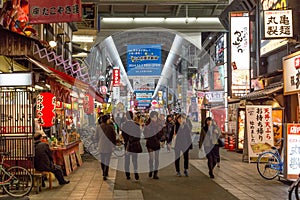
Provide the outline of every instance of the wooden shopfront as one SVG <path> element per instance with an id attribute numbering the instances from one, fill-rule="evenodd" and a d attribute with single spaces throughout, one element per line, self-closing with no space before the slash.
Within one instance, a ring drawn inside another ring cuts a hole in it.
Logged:
<path id="1" fill-rule="evenodd" d="M 53 157 L 55 163 L 61 166 L 66 176 L 67 175 L 68 176 L 72 171 L 76 170 L 77 167 L 82 165 L 82 161 L 79 149 L 79 146 L 81 141 L 76 141 L 69 144 L 59 147 L 51 147 L 51 149 Z"/>

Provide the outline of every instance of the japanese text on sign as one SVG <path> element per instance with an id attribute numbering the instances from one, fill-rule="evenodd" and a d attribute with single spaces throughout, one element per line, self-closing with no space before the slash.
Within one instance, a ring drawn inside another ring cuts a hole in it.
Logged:
<path id="1" fill-rule="evenodd" d="M 58 14 L 62 15 L 63 14 L 69 15 L 72 14 L 79 14 L 79 5 L 64 5 L 66 6 L 61 6 L 53 7 L 55 6 L 49 7 L 50 8 L 44 7 L 34 6 L 31 10 L 31 15 L 35 17 L 38 16 L 54 16 Z"/>
<path id="2" fill-rule="evenodd" d="M 287 94 L 298 93 L 300 88 L 300 57 L 299 52 L 297 52 L 295 53 L 290 55 L 283 58 L 283 66 L 284 72 L 283 70 L 284 80 L 284 92 L 285 96 Z"/>
<path id="3" fill-rule="evenodd" d="M 47 23 L 64 22 L 70 22 L 81 21 L 82 10 L 81 7 L 81 0 L 74 0 L 54 1 L 29 0 L 29 9 L 30 7 L 29 15 L 29 19 L 30 23 L 37 24 Z"/>
<path id="4" fill-rule="evenodd" d="M 247 12 L 233 12 L 231 13 L 230 14 L 230 20 L 231 24 L 230 31 L 231 59 L 231 64 L 234 70 L 247 69 L 249 69 L 250 65 L 250 37 L 249 32 L 250 34 L 249 21 L 249 13 Z"/>
<path id="5" fill-rule="evenodd" d="M 271 10 L 269 11 L 265 11 L 264 14 L 264 20 L 265 34 L 265 38 L 278 38 L 293 37 L 292 15 L 292 10 Z"/>
<path id="6" fill-rule="evenodd" d="M 291 176 L 296 177 L 298 176 L 300 168 L 300 144 L 299 146 L 300 138 L 300 124 L 287 124 L 287 162 L 286 166 L 287 170 L 288 178 L 291 178 Z"/>
<path id="7" fill-rule="evenodd" d="M 116 86 L 120 86 L 120 68 L 116 67 L 114 67 L 113 70 L 113 86 L 115 87 Z"/>
<path id="8" fill-rule="evenodd" d="M 260 106 L 257 105 L 253 106 L 247 106 L 246 109 L 247 129 L 248 143 L 251 148 L 252 151 L 249 151 L 249 154 L 253 153 L 252 157 L 256 153 L 260 153 L 267 148 L 273 146 L 274 142 L 272 114 L 272 107 L 270 106 Z"/>

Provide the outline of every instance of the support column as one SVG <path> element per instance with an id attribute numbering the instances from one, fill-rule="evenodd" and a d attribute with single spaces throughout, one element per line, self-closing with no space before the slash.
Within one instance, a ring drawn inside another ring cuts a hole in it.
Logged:
<path id="1" fill-rule="evenodd" d="M 188 50 L 187 46 L 182 45 L 182 53 L 183 57 L 181 65 L 182 69 L 182 82 L 181 99 L 182 97 L 181 106 L 182 112 L 186 113 L 187 111 L 187 99 L 188 81 L 188 62 L 187 60 L 189 59 Z"/>

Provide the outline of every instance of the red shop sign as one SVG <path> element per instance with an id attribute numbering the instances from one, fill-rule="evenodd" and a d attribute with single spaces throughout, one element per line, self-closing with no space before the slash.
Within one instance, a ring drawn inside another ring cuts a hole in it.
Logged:
<path id="1" fill-rule="evenodd" d="M 120 68 L 116 67 L 114 67 L 113 70 L 113 86 L 120 86 Z"/>
<path id="2" fill-rule="evenodd" d="M 39 124 L 44 127 L 50 127 L 54 125 L 55 121 L 55 114 L 56 102 L 56 98 L 53 93 L 47 92 L 43 92 L 45 93 L 40 93 L 37 97 L 36 108 L 36 112 Z"/>
<path id="3" fill-rule="evenodd" d="M 92 114 L 94 110 L 94 100 L 93 98 L 90 94 L 86 94 L 84 97 L 83 104 L 84 112 L 87 114 Z"/>
<path id="4" fill-rule="evenodd" d="M 45 1 L 37 0 L 30 0 L 29 3 L 29 9 L 30 7 L 29 16 L 29 21 L 32 25 L 33 23 L 37 24 L 50 23 L 64 22 L 68 22 L 81 21 L 81 17 L 82 13 L 81 8 L 81 0 L 62 0 L 64 1 L 58 0 Z"/>

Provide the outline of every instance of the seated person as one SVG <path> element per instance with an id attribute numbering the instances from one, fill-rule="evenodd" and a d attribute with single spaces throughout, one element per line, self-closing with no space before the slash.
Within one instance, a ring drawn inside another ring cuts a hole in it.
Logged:
<path id="1" fill-rule="evenodd" d="M 47 143 L 42 142 L 42 134 L 40 133 L 35 133 L 34 136 L 35 143 L 34 141 L 35 148 L 34 167 L 36 170 L 41 171 L 48 171 L 53 173 L 58 181 L 60 185 L 67 184 L 71 181 L 67 180 L 65 180 L 63 174 L 63 172 L 60 166 L 53 163 L 53 160 L 52 153 Z M 43 184 L 44 186 L 44 182 L 43 180 Z"/>

